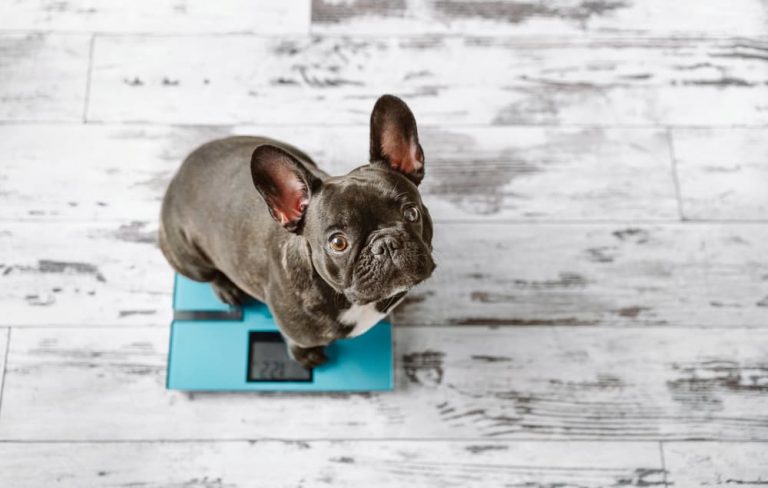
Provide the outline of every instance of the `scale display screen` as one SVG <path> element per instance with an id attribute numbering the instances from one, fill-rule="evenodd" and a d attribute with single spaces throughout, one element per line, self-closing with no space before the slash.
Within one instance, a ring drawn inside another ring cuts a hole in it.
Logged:
<path id="1" fill-rule="evenodd" d="M 247 382 L 254 382 L 296 381 L 309 382 L 313 381 L 313 371 L 306 369 L 289 356 L 286 344 L 279 332 L 265 331 L 250 331 L 249 336 L 248 363 Z"/>

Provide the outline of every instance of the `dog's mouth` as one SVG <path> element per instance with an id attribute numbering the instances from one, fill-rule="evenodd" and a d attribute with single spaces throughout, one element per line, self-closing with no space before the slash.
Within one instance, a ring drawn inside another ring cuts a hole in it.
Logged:
<path id="1" fill-rule="evenodd" d="M 365 305 L 375 303 L 378 311 L 383 312 L 388 311 L 404 297 L 412 287 L 399 287 L 393 292 L 383 295 L 377 295 L 361 293 L 356 290 L 352 289 L 345 290 L 344 294 L 350 302 L 361 305 Z"/>
<path id="2" fill-rule="evenodd" d="M 418 276 L 409 276 L 404 280 L 399 280 L 387 287 L 382 289 L 381 285 L 369 283 L 357 283 L 343 292 L 350 302 L 362 305 L 376 302 L 378 310 L 382 311 L 382 307 L 388 309 L 401 300 L 407 292 L 430 277 L 435 264 L 431 264 L 431 268 L 428 273 Z"/>
<path id="3" fill-rule="evenodd" d="M 347 299 L 354 303 L 363 305 L 375 302 L 389 308 L 400 300 L 406 292 L 430 277 L 436 266 L 431 256 L 422 254 L 418 260 L 413 260 L 406 266 L 400 266 L 390 261 L 386 261 L 375 266 L 361 267 L 355 270 L 351 286 L 344 291 Z"/>

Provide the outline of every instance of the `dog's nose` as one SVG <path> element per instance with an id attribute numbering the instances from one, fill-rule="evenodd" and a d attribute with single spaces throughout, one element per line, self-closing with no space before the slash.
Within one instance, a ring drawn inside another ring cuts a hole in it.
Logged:
<path id="1" fill-rule="evenodd" d="M 392 255 L 403 246 L 397 237 L 388 235 L 387 236 L 383 236 L 375 240 L 372 244 L 371 249 L 373 254 L 378 256 L 382 255 L 387 252 Z"/>

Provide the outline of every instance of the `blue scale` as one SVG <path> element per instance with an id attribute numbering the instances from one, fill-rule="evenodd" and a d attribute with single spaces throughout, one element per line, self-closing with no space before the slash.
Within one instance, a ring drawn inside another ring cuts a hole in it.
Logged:
<path id="1" fill-rule="evenodd" d="M 167 376 L 167 388 L 188 391 L 358 391 L 391 390 L 393 385 L 392 325 L 384 319 L 360 337 L 336 341 L 325 349 L 329 362 L 310 371 L 305 369 L 288 356 L 285 343 L 267 306 L 255 300 L 241 307 L 232 307 L 218 300 L 209 284 L 196 282 L 177 274 L 175 278 L 173 299 L 174 317 L 171 327 L 170 345 Z"/>

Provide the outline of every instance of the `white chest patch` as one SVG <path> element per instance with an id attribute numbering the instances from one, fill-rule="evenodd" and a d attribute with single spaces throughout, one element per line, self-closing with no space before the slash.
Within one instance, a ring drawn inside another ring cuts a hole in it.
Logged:
<path id="1" fill-rule="evenodd" d="M 361 335 L 367 331 L 382 319 L 385 315 L 377 310 L 375 302 L 364 305 L 353 304 L 349 309 L 342 312 L 339 317 L 339 322 L 354 327 L 353 330 L 349 333 L 348 337 L 353 337 Z"/>

